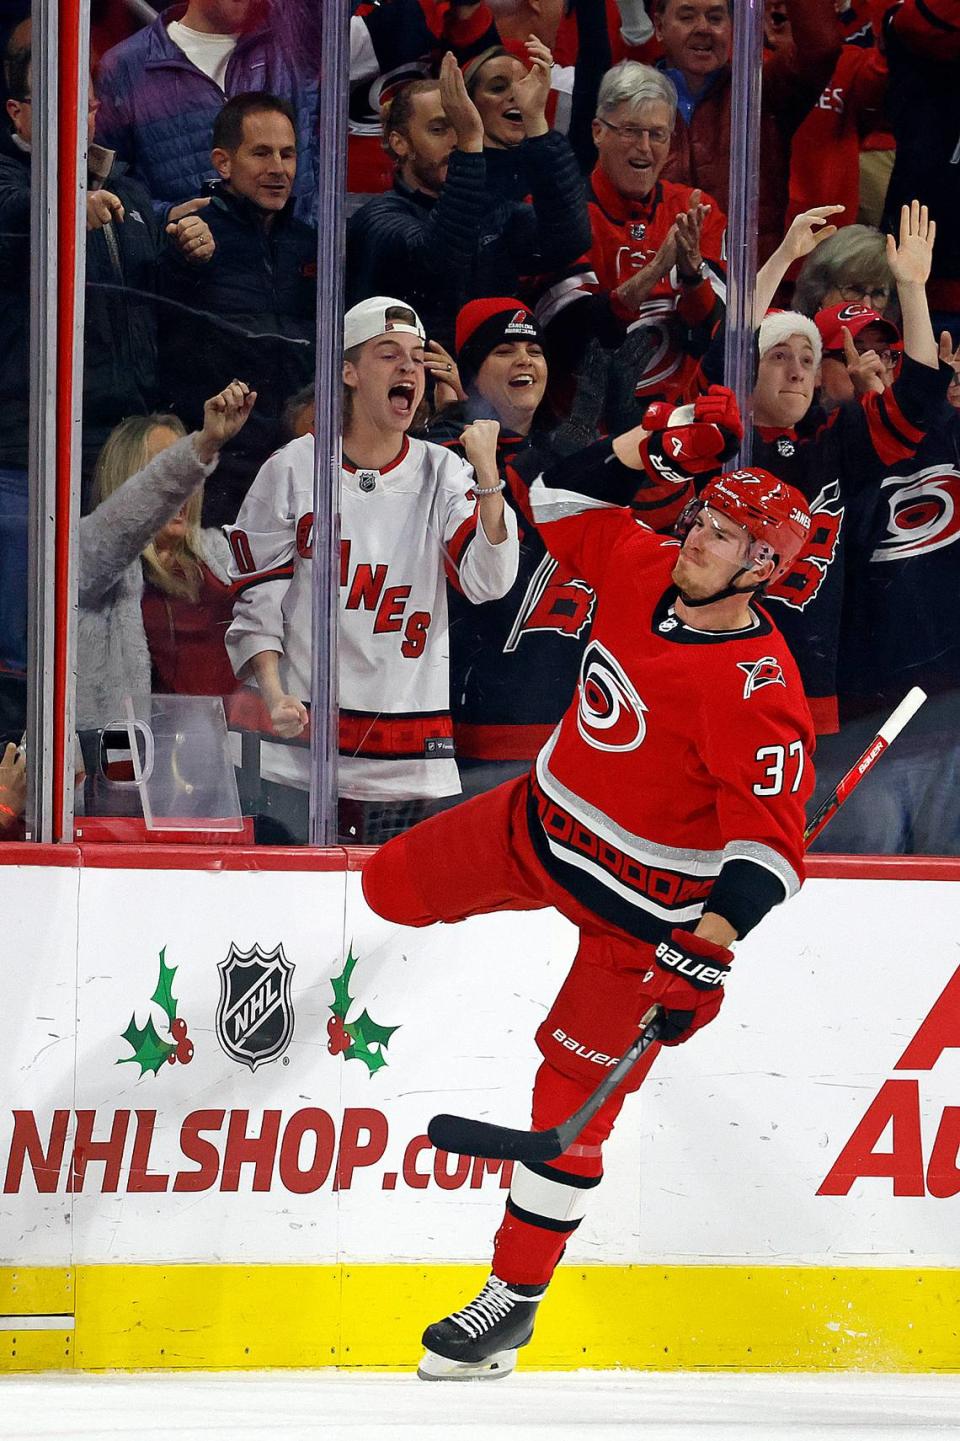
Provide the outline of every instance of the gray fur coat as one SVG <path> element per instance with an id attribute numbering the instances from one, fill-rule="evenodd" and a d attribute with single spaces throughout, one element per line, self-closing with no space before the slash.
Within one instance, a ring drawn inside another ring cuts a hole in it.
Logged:
<path id="1" fill-rule="evenodd" d="M 91 729 L 124 719 L 122 696 L 151 693 L 151 663 L 141 610 L 144 581 L 140 554 L 154 535 L 174 516 L 194 490 L 216 465 L 202 465 L 188 436 L 163 451 L 79 523 L 79 590 L 76 728 Z M 220 581 L 228 581 L 229 544 L 218 530 L 201 531 L 203 560 Z"/>

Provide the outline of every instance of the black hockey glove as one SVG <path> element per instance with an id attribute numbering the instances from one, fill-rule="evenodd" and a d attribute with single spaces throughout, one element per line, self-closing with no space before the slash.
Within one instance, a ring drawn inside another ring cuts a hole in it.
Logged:
<path id="1" fill-rule="evenodd" d="M 558 458 L 563 458 L 580 451 L 596 441 L 600 432 L 612 355 L 594 338 L 587 347 L 575 378 L 575 391 L 569 416 L 549 433 L 548 439 L 551 453 Z"/>

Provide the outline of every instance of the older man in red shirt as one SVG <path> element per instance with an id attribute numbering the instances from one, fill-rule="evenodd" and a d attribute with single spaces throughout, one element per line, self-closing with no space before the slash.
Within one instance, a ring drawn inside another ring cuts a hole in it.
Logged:
<path id="1" fill-rule="evenodd" d="M 725 297 L 725 217 L 715 198 L 690 186 L 662 178 L 678 113 L 677 91 L 669 77 L 648 66 L 627 59 L 608 71 L 601 84 L 592 131 L 599 159 L 590 179 L 588 198 L 592 240 L 590 250 L 570 272 L 554 281 L 537 306 L 538 319 L 546 326 L 552 355 L 564 349 L 563 361 L 573 370 L 587 337 L 597 334 L 608 345 L 619 343 L 625 331 L 641 327 L 646 344 L 636 346 L 635 396 L 641 401 L 671 400 L 682 394 L 696 369 L 688 336 L 699 327 L 710 329 Z"/>

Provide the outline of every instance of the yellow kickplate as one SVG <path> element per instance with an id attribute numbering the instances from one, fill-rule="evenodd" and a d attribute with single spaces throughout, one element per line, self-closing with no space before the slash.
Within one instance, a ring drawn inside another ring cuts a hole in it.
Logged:
<path id="1" fill-rule="evenodd" d="M 38 1330 L 0 1330 L 0 1373 L 33 1372 L 74 1369 L 73 1351 L 74 1338 L 72 1331 Z"/>
<path id="2" fill-rule="evenodd" d="M 521 1357 L 524 1369 L 624 1368 L 667 1370 L 861 1370 L 899 1372 L 960 1372 L 960 1270 L 727 1266 L 561 1267 L 540 1310 L 534 1341 Z M 82 1369 L 134 1369 L 308 1367 L 413 1369 L 419 1357 L 422 1328 L 473 1298 L 486 1276 L 485 1266 L 351 1265 L 307 1266 L 242 1265 L 86 1266 L 76 1268 L 76 1329 L 72 1348 L 62 1333 L 35 1331 L 18 1336 L 13 1357 L 11 1305 L 6 1310 L 0 1370 L 75 1366 Z M 23 1297 L 28 1274 L 47 1314 L 59 1309 L 69 1272 L 50 1270 L 45 1277 L 23 1271 L 13 1292 L 12 1272 L 0 1273 L 8 1295 Z"/>
<path id="3" fill-rule="evenodd" d="M 74 1272 L 72 1268 L 30 1267 L 0 1267 L 0 1316 L 19 1315 L 74 1314 Z"/>

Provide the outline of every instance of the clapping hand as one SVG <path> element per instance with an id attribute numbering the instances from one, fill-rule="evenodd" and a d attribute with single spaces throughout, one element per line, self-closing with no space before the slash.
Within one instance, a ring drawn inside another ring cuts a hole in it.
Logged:
<path id="1" fill-rule="evenodd" d="M 690 195 L 688 209 L 678 213 L 675 223 L 675 239 L 676 261 L 679 275 L 691 278 L 698 275 L 702 262 L 700 241 L 703 223 L 711 207 L 702 203 L 702 190 L 694 189 Z"/>
<path id="2" fill-rule="evenodd" d="M 552 55 L 547 46 L 532 34 L 524 44 L 532 67 L 513 86 L 514 99 L 523 119 L 526 135 L 545 133 L 546 128 L 545 110 L 551 87 Z"/>
<path id="3" fill-rule="evenodd" d="M 439 69 L 439 86 L 441 103 L 445 114 L 455 132 L 458 148 L 464 149 L 471 145 L 475 148 L 482 148 L 483 136 L 483 125 L 479 112 L 468 94 L 462 72 L 453 53 L 448 51 L 444 56 Z"/>

